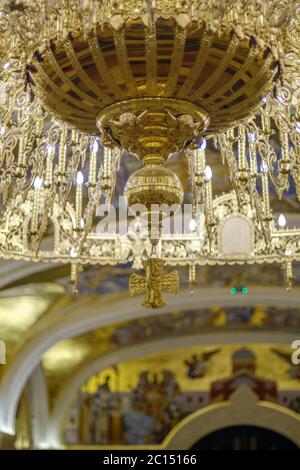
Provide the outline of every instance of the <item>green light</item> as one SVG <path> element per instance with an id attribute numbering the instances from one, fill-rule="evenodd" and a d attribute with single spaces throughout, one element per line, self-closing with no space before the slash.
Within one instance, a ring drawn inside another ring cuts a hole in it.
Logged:
<path id="1" fill-rule="evenodd" d="M 233 287 L 232 286 L 231 291 L 232 295 L 235 295 L 237 292 L 237 288 Z"/>
<path id="2" fill-rule="evenodd" d="M 242 290 L 242 294 L 247 294 L 248 292 L 248 288 L 247 287 L 243 287 Z"/>

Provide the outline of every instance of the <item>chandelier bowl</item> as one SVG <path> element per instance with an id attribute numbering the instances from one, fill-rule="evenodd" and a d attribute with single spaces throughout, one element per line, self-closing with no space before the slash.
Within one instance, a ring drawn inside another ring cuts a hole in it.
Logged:
<path id="1" fill-rule="evenodd" d="M 66 38 L 57 39 L 43 49 L 36 51 L 28 67 L 28 76 L 33 85 L 33 90 L 42 100 L 48 109 L 62 120 L 80 130 L 92 134 L 98 133 L 97 122 L 98 113 L 105 114 L 105 109 L 117 103 L 126 103 L 126 112 L 136 112 L 136 99 L 145 98 L 164 98 L 177 100 L 184 104 L 183 114 L 192 114 L 195 105 L 204 110 L 209 118 L 204 129 L 206 134 L 216 133 L 234 125 L 248 116 L 260 105 L 260 100 L 272 87 L 275 74 L 274 59 L 270 50 L 258 46 L 255 40 L 240 37 L 234 32 L 220 32 L 214 34 L 204 26 L 192 20 L 183 26 L 171 17 L 165 18 L 157 17 L 151 25 L 144 22 L 142 16 L 135 19 L 126 19 L 121 27 L 114 27 L 110 21 L 96 27 L 87 37 L 79 31 L 70 31 Z M 163 102 L 158 100 L 157 109 L 164 109 Z"/>

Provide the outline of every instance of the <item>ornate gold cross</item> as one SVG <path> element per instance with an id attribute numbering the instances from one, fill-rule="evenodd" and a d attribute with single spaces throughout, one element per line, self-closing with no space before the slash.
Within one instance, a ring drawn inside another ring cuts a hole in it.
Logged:
<path id="1" fill-rule="evenodd" d="M 135 296 L 143 292 L 147 292 L 143 304 L 144 307 L 149 308 L 160 308 L 165 306 L 166 304 L 162 294 L 163 291 L 174 294 L 177 294 L 179 287 L 179 279 L 178 272 L 174 270 L 170 273 L 162 274 L 162 270 L 166 264 L 164 260 L 156 258 L 151 258 L 142 262 L 145 270 L 145 276 L 142 276 L 135 273 L 131 275 L 129 282 L 129 290 L 131 296 Z"/>

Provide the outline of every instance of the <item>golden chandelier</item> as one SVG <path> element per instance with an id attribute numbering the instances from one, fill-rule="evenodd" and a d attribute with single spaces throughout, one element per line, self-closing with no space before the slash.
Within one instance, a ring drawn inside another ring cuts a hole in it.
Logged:
<path id="1" fill-rule="evenodd" d="M 156 307 L 164 305 L 161 290 L 176 293 L 178 286 L 176 271 L 161 276 L 160 271 L 165 264 L 189 266 L 190 280 L 194 282 L 196 265 L 259 262 L 280 263 L 284 266 L 288 288 L 292 279 L 292 262 L 300 259 L 300 230 L 276 229 L 270 205 L 270 184 L 281 199 L 293 184 L 300 200 L 300 119 L 298 107 L 300 76 L 299 3 L 288 0 L 118 0 L 1 0 L 0 5 L 1 50 L 0 105 L 1 118 L 0 139 L 0 191 L 2 199 L 0 225 L 0 256 L 6 258 L 71 263 L 71 280 L 75 285 L 80 271 L 85 264 L 114 264 L 132 261 L 136 267 L 145 266 L 146 277 L 134 275 L 130 282 L 131 294 L 147 291 L 145 306 Z M 140 243 L 116 234 L 100 234 L 95 229 L 96 211 L 101 200 L 112 203 L 121 158 L 124 151 L 134 154 L 143 166 L 130 176 L 125 188 L 128 205 L 144 204 L 150 239 Z M 152 204 L 181 205 L 184 195 L 179 177 L 164 165 L 170 155 L 179 151 L 187 157 L 195 219 L 199 203 L 204 206 L 204 223 L 200 233 L 164 236 L 161 229 L 164 213 L 154 225 Z M 248 220 L 251 234 L 248 251 L 227 252 L 223 250 L 220 226 L 230 217 Z M 227 165 L 233 192 L 214 199 L 206 158 L 206 143 L 219 149 L 223 164 Z M 48 244 L 51 225 L 53 239 Z"/>

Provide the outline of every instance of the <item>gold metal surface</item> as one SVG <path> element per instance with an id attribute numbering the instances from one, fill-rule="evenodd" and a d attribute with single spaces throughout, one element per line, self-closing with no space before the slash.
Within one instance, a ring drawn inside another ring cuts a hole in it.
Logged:
<path id="1" fill-rule="evenodd" d="M 179 276 L 177 270 L 167 274 L 162 274 L 162 271 L 166 264 L 167 263 L 163 260 L 155 258 L 151 258 L 144 261 L 143 264 L 145 271 L 145 277 L 134 273 L 131 275 L 129 283 L 129 291 L 132 296 L 145 292 L 146 294 L 143 304 L 144 307 L 149 308 L 160 308 L 165 306 L 166 304 L 162 295 L 163 291 L 174 294 L 178 293 L 179 287 Z"/>
<path id="2" fill-rule="evenodd" d="M 124 194 L 127 198 L 129 207 L 138 204 L 144 205 L 147 210 L 151 213 L 151 206 L 156 204 L 157 205 L 164 204 L 171 206 L 181 205 L 183 198 L 183 191 L 181 183 L 176 174 L 168 168 L 158 165 L 148 165 L 133 173 L 129 178 L 124 189 Z"/>
<path id="3" fill-rule="evenodd" d="M 188 21 L 184 26 L 178 25 L 176 10 L 167 17 L 160 17 L 149 19 L 149 23 L 138 13 L 134 20 L 124 14 L 122 24 L 116 28 L 112 17 L 89 33 L 87 38 L 75 29 L 71 31 L 63 37 L 58 37 L 52 44 L 37 51 L 28 68 L 33 85 L 33 89 L 51 111 L 65 121 L 85 132 L 97 133 L 96 120 L 98 113 L 105 113 L 106 107 L 113 103 L 120 105 L 119 113 L 132 111 L 137 105 L 136 100 L 144 97 L 178 99 L 184 104 L 185 114 L 190 114 L 196 104 L 206 111 L 209 117 L 206 133 L 214 133 L 227 128 L 250 115 L 260 104 L 260 98 L 271 90 L 277 69 L 275 58 L 267 61 L 267 56 L 272 57 L 272 52 L 243 36 L 236 31 L 212 33 L 205 24 L 199 24 L 187 16 Z M 94 45 L 103 59 L 97 68 L 97 58 L 91 49 Z M 106 65 L 104 69 L 110 75 L 110 81 L 103 80 L 102 75 L 103 60 Z M 140 109 L 144 111 L 149 110 L 145 102 Z M 164 101 L 161 105 L 159 109 L 164 110 Z M 124 98 L 120 97 L 119 88 Z"/>
<path id="4" fill-rule="evenodd" d="M 122 154 L 126 148 L 147 165 L 164 163 L 170 153 L 183 149 L 188 161 L 193 213 L 197 219 L 196 206 L 203 203 L 205 220 L 201 233 L 196 242 L 192 235 L 162 240 L 162 255 L 170 265 L 182 264 L 185 257 L 190 265 L 247 262 L 267 263 L 278 262 L 284 267 L 287 287 L 292 286 L 293 264 L 299 257 L 299 232 L 275 226 L 270 197 L 270 183 L 280 199 L 295 192 L 300 200 L 299 38 L 299 17 L 296 3 L 289 1 L 226 0 L 220 3 L 201 0 L 121 0 L 82 1 L 78 0 L 17 0 L 1 5 L 0 142 L 0 191 L 2 199 L 0 226 L 0 255 L 5 258 L 72 263 L 72 282 L 75 286 L 83 264 L 114 264 L 131 259 L 131 252 L 147 253 L 147 242 L 140 250 L 116 234 L 105 240 L 95 232 L 95 215 L 100 200 L 113 201 Z M 255 227 L 252 253 L 223 256 L 217 242 L 220 238 L 218 227 L 223 212 L 249 218 Z M 217 149 L 228 174 L 235 196 L 214 199 L 212 177 L 207 178 L 206 146 Z M 161 200 L 181 197 L 177 182 L 172 192 L 169 187 L 155 189 Z M 137 199 L 146 196 L 131 185 L 130 189 Z M 54 244 L 49 248 L 46 238 L 54 232 Z"/>
<path id="5" fill-rule="evenodd" d="M 45 283 L 36 285 L 24 286 L 3 291 L 0 296 L 0 339 L 5 342 L 6 346 L 7 360 L 12 352 L 14 347 L 22 340 L 24 336 L 55 301 L 64 294 L 64 288 L 56 284 Z"/>
<path id="6" fill-rule="evenodd" d="M 97 117 L 97 124 L 101 132 L 103 144 L 114 146 L 119 146 L 136 155 L 145 164 L 162 164 L 167 160 L 170 154 L 192 145 L 197 145 L 209 122 L 208 114 L 201 108 L 185 101 L 158 97 L 156 98 L 143 98 L 123 101 L 105 108 Z"/>

